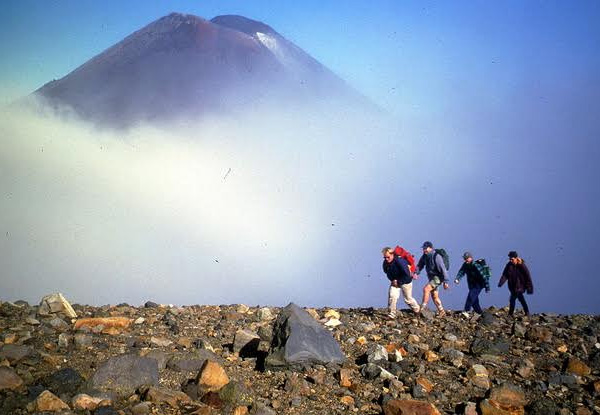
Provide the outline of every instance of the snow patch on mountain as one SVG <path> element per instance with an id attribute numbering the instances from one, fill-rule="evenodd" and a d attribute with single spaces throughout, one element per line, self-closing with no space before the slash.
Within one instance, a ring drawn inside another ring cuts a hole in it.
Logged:
<path id="1" fill-rule="evenodd" d="M 260 32 L 256 32 L 256 36 L 260 42 L 272 52 L 278 59 L 281 63 L 285 64 L 289 64 L 291 63 L 289 58 L 285 52 L 280 46 L 278 41 L 274 36 Z"/>

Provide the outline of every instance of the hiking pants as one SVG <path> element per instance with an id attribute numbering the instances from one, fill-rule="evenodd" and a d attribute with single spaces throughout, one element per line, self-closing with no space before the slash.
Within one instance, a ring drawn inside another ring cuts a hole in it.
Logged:
<path id="1" fill-rule="evenodd" d="M 479 295 L 483 288 L 479 287 L 469 289 L 468 295 L 464 307 L 464 311 L 471 311 L 471 306 L 476 313 L 481 314 L 482 312 L 479 301 Z"/>
<path id="2" fill-rule="evenodd" d="M 390 286 L 388 299 L 389 313 L 390 316 L 395 316 L 396 312 L 397 305 L 397 301 L 400 295 L 400 291 L 402 291 L 403 297 L 406 304 L 410 306 L 413 311 L 418 312 L 419 310 L 419 306 L 415 299 L 412 296 L 412 281 L 411 283 L 405 284 L 400 285 L 400 287 L 396 287 Z"/>
<path id="3" fill-rule="evenodd" d="M 518 299 L 522 307 L 525 314 L 529 314 L 529 310 L 523 293 L 512 293 L 510 294 L 509 303 L 509 315 L 512 315 L 514 312 L 516 300 Z"/>

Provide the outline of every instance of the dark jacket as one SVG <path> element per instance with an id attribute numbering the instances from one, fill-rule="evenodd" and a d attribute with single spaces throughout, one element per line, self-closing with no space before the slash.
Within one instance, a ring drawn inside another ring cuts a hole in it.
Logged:
<path id="1" fill-rule="evenodd" d="M 516 264 L 509 262 L 505 267 L 498 285 L 498 287 L 502 286 L 508 280 L 508 287 L 510 292 L 514 294 L 520 294 L 526 292 L 529 294 L 533 294 L 533 285 L 529 270 L 522 259 L 518 257 L 518 263 Z"/>
<path id="2" fill-rule="evenodd" d="M 390 281 L 397 280 L 399 285 L 410 283 L 412 282 L 412 278 L 408 266 L 408 262 L 404 259 L 395 255 L 393 262 L 389 263 L 384 260 L 383 263 L 383 270 L 387 276 Z"/>
<path id="3" fill-rule="evenodd" d="M 480 288 L 484 288 L 489 289 L 489 285 L 488 280 L 484 278 L 483 273 L 480 266 L 475 260 L 469 263 L 465 262 L 464 261 L 457 275 L 456 280 L 460 280 L 465 274 L 467 277 L 468 287 L 469 289 Z"/>

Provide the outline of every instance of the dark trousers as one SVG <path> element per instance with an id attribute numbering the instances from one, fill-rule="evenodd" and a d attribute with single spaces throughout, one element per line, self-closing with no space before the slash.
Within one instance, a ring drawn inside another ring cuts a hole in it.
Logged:
<path id="1" fill-rule="evenodd" d="M 469 289 L 468 295 L 464 307 L 464 311 L 470 312 L 471 306 L 476 313 L 481 314 L 482 310 L 479 301 L 479 295 L 482 290 L 481 286 L 476 288 Z"/>
<path id="2" fill-rule="evenodd" d="M 510 294 L 509 303 L 509 315 L 512 315 L 514 312 L 516 300 L 518 299 L 522 307 L 525 314 L 528 315 L 529 313 L 528 305 L 527 304 L 523 293 L 512 293 Z"/>

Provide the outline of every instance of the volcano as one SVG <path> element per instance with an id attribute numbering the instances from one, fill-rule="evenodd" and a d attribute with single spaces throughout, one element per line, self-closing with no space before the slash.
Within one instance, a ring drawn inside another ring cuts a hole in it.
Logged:
<path id="1" fill-rule="evenodd" d="M 128 126 L 142 121 L 200 117 L 210 114 L 232 113 L 261 105 L 291 106 L 298 105 L 312 105 L 333 100 L 338 104 L 372 106 L 365 98 L 327 68 L 266 24 L 240 16 L 230 15 L 218 16 L 209 21 L 197 16 L 172 13 L 147 25 L 88 61 L 61 79 L 51 81 L 33 93 L 56 108 L 68 108 L 85 120 L 108 126 Z"/>

